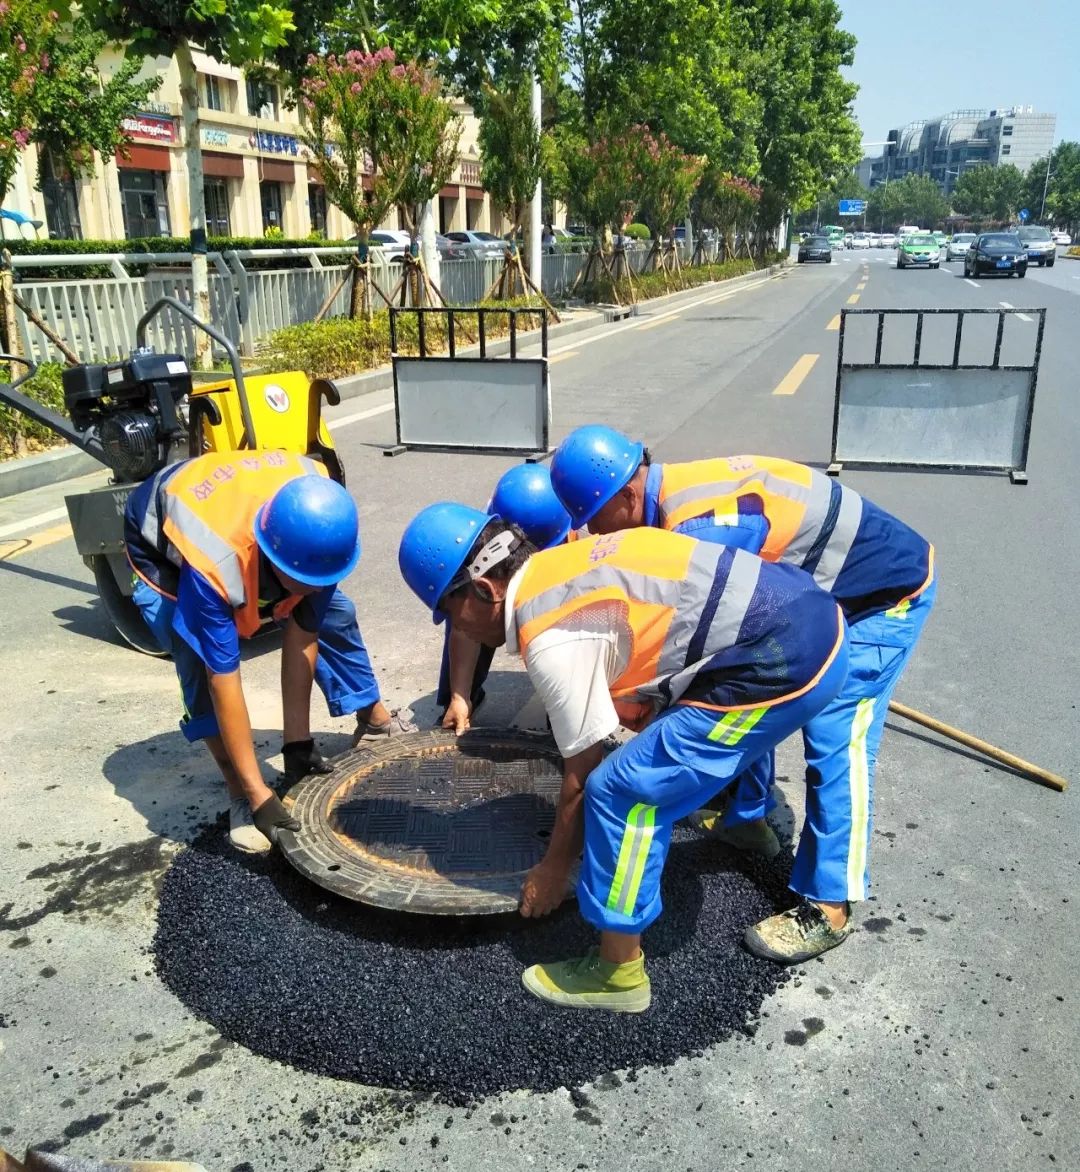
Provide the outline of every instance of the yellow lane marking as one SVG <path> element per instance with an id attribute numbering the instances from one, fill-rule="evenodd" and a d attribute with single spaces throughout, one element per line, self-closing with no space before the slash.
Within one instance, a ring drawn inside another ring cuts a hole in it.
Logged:
<path id="1" fill-rule="evenodd" d="M 671 315 L 652 321 L 648 321 L 638 326 L 639 331 L 643 331 L 647 330 L 671 323 L 677 319 L 676 315 Z"/>
<path id="2" fill-rule="evenodd" d="M 857 304 L 860 298 L 860 294 L 856 292 L 851 295 L 847 300 L 847 304 L 852 305 Z"/>
<path id="3" fill-rule="evenodd" d="M 796 362 L 790 371 L 784 377 L 772 393 L 775 395 L 794 395 L 819 358 L 819 354 L 804 354 Z"/>
<path id="4" fill-rule="evenodd" d="M 860 292 L 866 288 L 867 283 L 865 280 L 856 286 L 856 292 Z"/>
<path id="5" fill-rule="evenodd" d="M 826 327 L 826 331 L 838 331 L 840 327 L 840 323 L 841 319 L 839 314 L 836 314 L 830 321 Z"/>
<path id="6" fill-rule="evenodd" d="M 27 537 L 13 538 L 0 540 L 0 562 L 12 560 L 28 553 L 71 537 L 72 531 L 70 524 L 65 523 Z"/>
<path id="7" fill-rule="evenodd" d="M 576 356 L 579 354 L 579 350 L 571 350 L 569 351 L 564 351 L 553 357 L 549 358 L 549 365 L 557 363 Z"/>

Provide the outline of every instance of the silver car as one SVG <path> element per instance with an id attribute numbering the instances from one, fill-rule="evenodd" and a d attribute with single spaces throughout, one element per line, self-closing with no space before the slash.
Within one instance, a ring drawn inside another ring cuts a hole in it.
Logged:
<path id="1" fill-rule="evenodd" d="M 1027 256 L 1029 264 L 1036 264 L 1040 266 L 1052 267 L 1056 259 L 1056 245 L 1049 229 L 1041 226 L 1021 226 L 1015 232 L 1027 250 Z"/>
<path id="2" fill-rule="evenodd" d="M 464 247 L 475 257 L 502 257 L 508 248 L 505 241 L 489 232 L 472 230 L 456 230 L 445 233 L 448 239 Z"/>
<path id="3" fill-rule="evenodd" d="M 946 260 L 951 261 L 957 259 L 963 259 L 969 248 L 976 238 L 976 233 L 955 233 L 946 246 Z"/>

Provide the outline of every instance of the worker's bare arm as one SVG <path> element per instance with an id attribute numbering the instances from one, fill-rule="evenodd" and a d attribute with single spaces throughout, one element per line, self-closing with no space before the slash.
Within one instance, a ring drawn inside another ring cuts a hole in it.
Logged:
<path id="1" fill-rule="evenodd" d="M 273 794 L 262 778 L 254 750 L 250 720 L 242 687 L 240 670 L 218 674 L 207 669 L 207 677 L 212 700 L 220 731 L 221 741 L 235 772 L 236 779 L 249 803 L 254 809 Z"/>
<path id="2" fill-rule="evenodd" d="M 310 740 L 310 699 L 318 650 L 317 633 L 305 630 L 291 617 L 284 630 L 281 666 L 281 680 L 283 707 L 283 740 L 287 744 Z"/>
<path id="3" fill-rule="evenodd" d="M 555 821 L 548 849 L 542 861 L 529 871 L 523 883 L 520 914 L 528 917 L 546 915 L 560 904 L 565 896 L 571 871 L 582 850 L 584 835 L 583 799 L 587 778 L 603 758 L 602 743 L 597 743 L 564 761 L 564 777 L 556 811 Z"/>
<path id="4" fill-rule="evenodd" d="M 459 734 L 470 727 L 472 683 L 481 651 L 481 645 L 460 631 L 451 629 L 449 640 L 449 654 L 451 697 L 443 722 L 443 727 L 452 728 Z"/>

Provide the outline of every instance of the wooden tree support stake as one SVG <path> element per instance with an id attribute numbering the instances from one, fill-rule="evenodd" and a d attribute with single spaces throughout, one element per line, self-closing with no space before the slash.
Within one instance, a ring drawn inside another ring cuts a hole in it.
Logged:
<path id="1" fill-rule="evenodd" d="M 909 720 L 979 752 L 992 759 L 1030 777 L 1041 784 L 1060 792 L 1067 788 L 1067 781 L 1063 778 L 974 736 L 896 701 L 891 701 L 889 710 Z"/>
<path id="2" fill-rule="evenodd" d="M 22 299 L 18 294 L 13 292 L 12 296 L 14 304 L 23 312 L 31 323 L 35 325 L 64 356 L 67 363 L 72 366 L 79 364 L 80 359 L 66 342 L 48 326 L 46 322 L 29 306 Z"/>

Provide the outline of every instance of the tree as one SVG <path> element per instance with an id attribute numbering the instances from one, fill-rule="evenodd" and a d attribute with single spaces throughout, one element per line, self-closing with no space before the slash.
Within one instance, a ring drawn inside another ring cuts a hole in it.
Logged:
<path id="1" fill-rule="evenodd" d="M 763 187 L 758 216 L 758 247 L 761 251 L 788 207 L 803 208 L 827 185 L 850 171 L 861 155 L 860 134 L 851 109 L 857 89 L 840 71 L 854 62 L 855 37 L 839 28 L 841 13 L 834 0 L 730 0 L 731 18 L 729 35 L 740 48 L 743 70 L 759 109 L 754 131 L 759 170 L 748 176 Z"/>
<path id="2" fill-rule="evenodd" d="M 129 45 L 133 54 L 175 57 L 180 71 L 180 90 L 188 182 L 194 311 L 206 321 L 210 317 L 204 187 L 198 113 L 199 99 L 192 49 L 196 45 L 212 56 L 242 68 L 262 62 L 268 52 L 285 43 L 287 33 L 293 26 L 293 13 L 286 0 L 189 0 L 184 4 L 155 4 L 140 0 L 85 0 L 85 12 L 92 25 L 111 37 Z M 210 367 L 210 338 L 199 330 L 195 335 L 195 364 L 202 369 Z"/>
<path id="3" fill-rule="evenodd" d="M 762 193 L 761 188 L 740 177 L 722 171 L 717 167 L 709 166 L 703 175 L 694 198 L 695 215 L 700 224 L 718 230 L 723 241 L 724 249 L 722 259 L 732 258 L 736 252 L 735 234 L 739 225 L 748 226 L 754 218 Z"/>
<path id="4" fill-rule="evenodd" d="M 485 87 L 479 111 L 481 118 L 479 140 L 481 159 L 481 180 L 484 188 L 511 220 L 513 240 L 518 238 L 525 213 L 535 193 L 541 174 L 541 134 L 532 114 L 531 87 L 527 79 L 521 79 L 508 89 L 500 91 L 491 86 Z"/>
<path id="5" fill-rule="evenodd" d="M 677 220 L 685 217 L 707 160 L 687 154 L 674 145 L 662 131 L 654 135 L 647 127 L 639 126 L 632 129 L 637 146 L 636 168 L 641 178 L 640 205 L 646 221 L 653 228 L 655 242 L 651 254 L 658 268 L 665 268 L 666 256 L 662 241 L 670 238 Z M 677 262 L 677 254 L 672 246 L 669 250 Z"/>
<path id="6" fill-rule="evenodd" d="M 0 0 L 0 92 L 7 96 L 0 106 L 0 202 L 7 196 L 21 153 L 32 142 L 39 148 L 39 179 L 47 155 L 56 167 L 76 177 L 94 173 L 93 152 L 109 157 L 127 142 L 121 123 L 157 86 L 156 80 L 135 81 L 141 62 L 134 57 L 126 61 L 110 80 L 101 79 L 95 61 L 107 42 L 105 36 L 93 30 L 82 16 L 66 24 L 46 0 Z"/>
<path id="7" fill-rule="evenodd" d="M 902 179 L 877 187 L 871 192 L 868 210 L 869 222 L 878 226 L 879 230 L 892 229 L 903 223 L 913 223 L 929 228 L 943 221 L 949 210 L 949 205 L 936 183 L 927 176 L 908 175 Z"/>
<path id="8" fill-rule="evenodd" d="M 301 137 L 318 162 L 328 199 L 342 210 L 356 228 L 360 265 L 367 265 L 369 234 L 395 206 L 400 208 L 410 229 L 413 257 L 418 229 L 417 206 L 431 199 L 448 180 L 456 162 L 461 123 L 441 93 L 438 81 L 414 62 L 398 62 L 393 50 L 385 47 L 371 54 L 352 49 L 340 57 L 310 55 L 308 74 L 301 83 L 301 97 L 309 122 Z M 370 313 L 370 290 L 359 272 L 353 286 L 352 313 Z"/>
<path id="9" fill-rule="evenodd" d="M 952 194 L 953 205 L 957 211 L 974 219 L 1004 222 L 1014 219 L 1019 209 L 1023 205 L 1025 181 L 1021 172 L 1012 164 L 996 167 L 983 166 L 962 172 Z"/>
<path id="10" fill-rule="evenodd" d="M 1080 225 L 1080 143 L 1068 141 L 1059 144 L 1049 156 L 1036 161 L 1029 170 L 1022 189 L 1021 205 L 1030 208 L 1032 217 L 1045 223 L 1071 227 Z"/>

